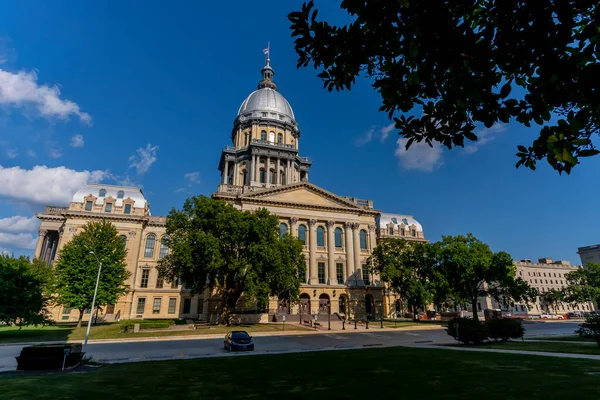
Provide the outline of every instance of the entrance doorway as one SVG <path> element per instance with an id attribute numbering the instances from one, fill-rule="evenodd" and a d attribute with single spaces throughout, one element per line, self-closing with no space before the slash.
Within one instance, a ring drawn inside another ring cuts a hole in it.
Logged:
<path id="1" fill-rule="evenodd" d="M 282 314 L 289 314 L 289 300 L 287 299 L 279 299 L 277 313 Z"/>
<path id="2" fill-rule="evenodd" d="M 366 294 L 365 297 L 365 312 L 368 318 L 370 318 L 373 312 L 374 304 L 373 296 L 370 294 Z"/>
<path id="3" fill-rule="evenodd" d="M 329 313 L 329 305 L 330 299 L 328 295 L 324 293 L 319 296 L 319 313 Z"/>
<path id="4" fill-rule="evenodd" d="M 299 314 L 310 314 L 311 312 L 310 301 L 310 297 L 308 294 L 304 293 L 300 295 L 299 312 Z"/>
<path id="5" fill-rule="evenodd" d="M 343 295 L 339 297 L 339 308 L 338 313 L 344 315 L 347 313 L 346 310 L 346 305 L 347 301 L 345 295 L 344 297 Z"/>

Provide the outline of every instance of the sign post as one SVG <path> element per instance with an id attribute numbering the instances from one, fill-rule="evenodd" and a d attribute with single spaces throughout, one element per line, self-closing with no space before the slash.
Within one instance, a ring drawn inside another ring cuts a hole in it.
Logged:
<path id="1" fill-rule="evenodd" d="M 286 315 L 284 315 L 282 316 L 283 326 L 283 331 L 285 331 L 285 327 Z"/>

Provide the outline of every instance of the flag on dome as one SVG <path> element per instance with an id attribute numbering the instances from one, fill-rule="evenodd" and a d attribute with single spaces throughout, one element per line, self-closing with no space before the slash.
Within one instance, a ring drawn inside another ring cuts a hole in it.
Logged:
<path id="1" fill-rule="evenodd" d="M 265 48 L 264 50 L 263 48 L 263 53 L 266 54 L 270 53 L 269 52 L 269 48 Z"/>

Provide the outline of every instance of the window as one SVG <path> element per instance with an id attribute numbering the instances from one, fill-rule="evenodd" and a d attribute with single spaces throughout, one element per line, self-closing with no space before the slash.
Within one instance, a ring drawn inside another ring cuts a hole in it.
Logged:
<path id="1" fill-rule="evenodd" d="M 326 283 L 325 278 L 325 263 L 323 262 L 319 262 L 318 265 L 318 283 L 320 284 L 324 284 Z"/>
<path id="2" fill-rule="evenodd" d="M 119 190 L 117 193 L 117 199 L 123 199 L 124 197 L 124 192 L 123 190 Z"/>
<path id="3" fill-rule="evenodd" d="M 281 145 L 282 143 L 283 145 L 283 136 L 280 132 L 277 136 L 277 143 Z"/>
<path id="4" fill-rule="evenodd" d="M 262 169 L 260 171 L 260 183 L 265 183 L 265 171 L 266 170 Z"/>
<path id="5" fill-rule="evenodd" d="M 279 182 L 282 184 L 285 184 L 286 182 L 286 175 L 284 171 L 280 171 L 280 178 Z"/>
<path id="6" fill-rule="evenodd" d="M 261 140 L 266 141 L 267 139 L 267 132 L 265 131 L 261 131 Z"/>
<path id="7" fill-rule="evenodd" d="M 394 233 L 394 228 L 392 227 L 391 226 L 388 230 L 389 235 L 393 235 Z"/>
<path id="8" fill-rule="evenodd" d="M 299 225 L 298 230 L 298 239 L 304 244 L 306 244 L 306 227 L 303 225 Z"/>
<path id="9" fill-rule="evenodd" d="M 248 172 L 247 170 L 243 170 L 242 173 L 242 179 L 243 185 L 245 185 L 249 184 L 248 179 Z"/>
<path id="10" fill-rule="evenodd" d="M 522 271 L 519 271 L 519 275 L 522 276 Z"/>
<path id="11" fill-rule="evenodd" d="M 269 175 L 269 183 L 270 183 L 274 184 L 276 179 L 275 171 L 274 170 L 270 170 Z"/>
<path id="12" fill-rule="evenodd" d="M 86 211 L 90 211 L 92 210 L 93 202 L 91 201 L 86 201 L 85 208 Z"/>
<path id="13" fill-rule="evenodd" d="M 556 273 L 554 273 L 554 277 L 556 277 Z"/>
<path id="14" fill-rule="evenodd" d="M 159 251 L 159 258 L 164 258 L 168 253 L 168 247 L 166 243 L 167 236 L 163 236 L 161 239 Z"/>
<path id="15" fill-rule="evenodd" d="M 191 300 L 190 298 L 186 298 L 185 300 L 184 298 L 183 314 L 189 314 L 191 309 Z"/>
<path id="16" fill-rule="evenodd" d="M 366 250 L 367 248 L 367 234 L 365 230 L 361 230 L 359 236 L 360 234 L 360 249 L 362 250 Z"/>
<path id="17" fill-rule="evenodd" d="M 152 313 L 155 314 L 159 314 L 160 312 L 161 302 L 161 298 L 154 298 L 153 303 L 153 308 Z"/>
<path id="18" fill-rule="evenodd" d="M 532 273 L 528 272 L 528 276 L 531 276 L 531 274 Z"/>
<path id="19" fill-rule="evenodd" d="M 171 283 L 171 288 L 173 289 L 177 289 L 179 284 L 179 279 L 177 279 L 172 282 Z"/>
<path id="20" fill-rule="evenodd" d="M 543 273 L 543 276 L 546 277 L 546 273 Z"/>
<path id="21" fill-rule="evenodd" d="M 147 235 L 145 249 L 144 253 L 144 257 L 153 257 L 154 248 L 155 246 L 155 242 L 156 238 L 154 234 Z"/>
<path id="22" fill-rule="evenodd" d="M 545 283 L 548 284 L 548 280 L 545 280 Z"/>
<path id="23" fill-rule="evenodd" d="M 176 310 L 176 305 L 177 299 L 175 298 L 169 298 L 168 311 L 169 314 L 175 314 Z"/>
<path id="24" fill-rule="evenodd" d="M 400 234 L 401 236 L 405 236 L 405 229 L 403 228 L 401 229 L 400 230 Z"/>
<path id="25" fill-rule="evenodd" d="M 275 141 L 275 134 L 272 130 L 270 133 L 269 131 L 269 142 L 274 143 Z"/>
<path id="26" fill-rule="evenodd" d="M 320 227 L 317 227 L 317 246 L 322 247 L 324 247 L 325 246 L 324 229 L 322 226 L 318 226 Z"/>
<path id="27" fill-rule="evenodd" d="M 370 279 L 369 272 L 367 264 L 362 264 L 362 275 L 365 285 L 370 285 Z"/>
<path id="28" fill-rule="evenodd" d="M 411 231 L 412 237 L 416 237 L 417 236 L 416 233 L 416 229 L 412 229 Z"/>
<path id="29" fill-rule="evenodd" d="M 126 204 L 124 207 L 124 213 L 126 214 L 130 214 L 131 212 L 131 206 L 130 204 Z"/>
<path id="30" fill-rule="evenodd" d="M 106 190 L 104 189 L 100 189 L 99 192 L 99 197 L 105 197 L 106 195 Z"/>
<path id="31" fill-rule="evenodd" d="M 338 228 L 335 229 L 335 247 L 338 248 L 342 248 L 342 229 L 338 227 Z"/>
<path id="32" fill-rule="evenodd" d="M 62 311 L 63 316 L 64 315 L 68 315 L 71 314 L 71 310 L 73 309 L 65 307 L 64 307 Z"/>
<path id="33" fill-rule="evenodd" d="M 144 269 L 142 272 L 140 288 L 146 288 L 148 287 L 149 273 L 150 272 L 148 269 Z"/>
<path id="34" fill-rule="evenodd" d="M 525 310 L 525 309 L 524 305 L 520 305 L 521 312 L 524 312 Z"/>
<path id="35" fill-rule="evenodd" d="M 336 263 L 336 272 L 338 284 L 340 284 L 344 282 L 344 264 L 342 263 Z M 340 300 L 341 302 L 341 297 Z"/>
<path id="36" fill-rule="evenodd" d="M 127 241 L 127 237 L 125 235 L 121 235 L 120 237 L 123 247 L 126 247 Z"/>
<path id="37" fill-rule="evenodd" d="M 244 138 L 244 145 L 247 145 L 248 143 L 248 133 L 245 133 Z"/>
<path id="38" fill-rule="evenodd" d="M 283 238 L 287 233 L 287 225 L 285 223 L 281 223 L 280 226 L 280 237 Z"/>
<path id="39" fill-rule="evenodd" d="M 106 203 L 105 208 L 105 212 L 111 212 L 112 210 L 112 203 Z"/>
<path id="40" fill-rule="evenodd" d="M 538 283 L 536 278 L 535 281 L 536 285 Z"/>
<path id="41" fill-rule="evenodd" d="M 138 298 L 138 301 L 136 310 L 136 314 L 142 314 L 144 313 L 145 307 L 146 298 Z"/>
<path id="42" fill-rule="evenodd" d="M 159 289 L 163 288 L 164 283 L 163 279 L 157 277 L 156 283 L 155 287 Z"/>

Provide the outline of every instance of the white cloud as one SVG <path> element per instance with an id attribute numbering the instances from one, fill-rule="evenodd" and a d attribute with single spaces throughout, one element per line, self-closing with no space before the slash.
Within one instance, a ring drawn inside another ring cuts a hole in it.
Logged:
<path id="1" fill-rule="evenodd" d="M 187 179 L 192 183 L 196 184 L 200 184 L 200 172 L 189 172 L 191 173 L 187 173 L 183 176 Z"/>
<path id="2" fill-rule="evenodd" d="M 7 249 L 1 248 L 0 249 L 0 255 L 4 255 L 9 256 L 11 255 L 11 251 L 10 253 Z"/>
<path id="3" fill-rule="evenodd" d="M 36 217 L 32 217 L 28 218 L 23 216 L 15 216 L 11 217 L 0 219 L 0 232 L 9 232 L 13 233 L 24 232 L 36 232 L 39 226 L 39 221 Z"/>
<path id="4" fill-rule="evenodd" d="M 368 143 L 372 140 L 374 132 L 374 128 L 371 128 L 360 137 L 355 139 L 355 146 L 359 147 Z"/>
<path id="5" fill-rule="evenodd" d="M 20 71 L 16 73 L 13 73 L 0 69 L 0 105 L 4 105 L 16 107 L 22 107 L 33 106 L 43 117 L 55 117 L 63 119 L 67 119 L 72 115 L 77 116 L 84 123 L 91 124 L 91 116 L 80 109 L 79 105 L 72 101 L 68 100 L 64 100 L 60 98 L 60 90 L 58 86 L 39 85 L 37 81 L 38 78 L 35 72 Z"/>
<path id="6" fill-rule="evenodd" d="M 395 127 L 395 123 L 392 123 L 380 129 L 380 140 L 382 143 L 386 140 L 389 135 L 389 134 Z"/>
<path id="7" fill-rule="evenodd" d="M 84 142 L 83 135 L 79 134 L 75 135 L 71 138 L 71 147 L 78 148 L 78 147 L 82 147 L 84 146 Z"/>
<path id="8" fill-rule="evenodd" d="M 49 150 L 49 156 L 54 159 L 56 159 L 62 157 L 63 155 L 62 151 L 58 148 L 54 148 L 54 147 Z"/>
<path id="9" fill-rule="evenodd" d="M 397 147 L 395 153 L 399 160 L 401 167 L 407 170 L 417 170 L 427 172 L 431 172 L 436 168 L 443 164 L 442 155 L 442 150 L 440 144 L 436 142 L 432 143 L 433 147 L 431 147 L 424 141 L 419 143 L 413 142 L 410 148 L 406 150 L 406 144 L 409 140 L 405 138 L 399 138 L 397 141 Z"/>
<path id="10" fill-rule="evenodd" d="M 4 57 L 0 55 L 0 64 L 5 64 L 3 63 L 7 62 L 7 58 Z"/>
<path id="11" fill-rule="evenodd" d="M 27 153 L 29 157 L 36 157 L 36 153 L 33 150 L 29 149 Z"/>
<path id="12" fill-rule="evenodd" d="M 13 159 L 17 157 L 19 153 L 18 153 L 17 149 L 13 149 L 15 148 L 11 149 L 8 149 L 6 152 L 6 157 L 10 159 Z"/>
<path id="13" fill-rule="evenodd" d="M 179 193 L 184 192 L 187 190 L 184 188 L 179 188 L 175 190 L 174 193 Z"/>
<path id="14" fill-rule="evenodd" d="M 475 153 L 480 147 L 489 142 L 495 139 L 496 135 L 505 131 L 508 127 L 504 124 L 495 123 L 492 127 L 480 129 L 474 132 L 478 136 L 478 140 L 476 142 L 472 142 L 464 147 L 463 151 L 468 154 Z"/>
<path id="15" fill-rule="evenodd" d="M 137 148 L 137 155 L 132 155 L 129 159 L 130 163 L 129 168 L 136 168 L 136 170 L 139 175 L 143 174 L 148 171 L 151 166 L 156 160 L 156 153 L 158 149 L 158 146 L 152 146 L 149 142 L 145 148 Z"/>
<path id="16" fill-rule="evenodd" d="M 0 165 L 0 196 L 16 201 L 24 202 L 30 204 L 37 204 L 68 205 L 74 193 L 89 182 L 97 182 L 109 176 L 107 172 L 98 170 L 92 171 L 76 171 L 63 166 L 52 168 L 45 166 L 36 166 L 29 170 L 19 167 L 5 168 Z"/>
<path id="17" fill-rule="evenodd" d="M 35 238 L 34 235 L 30 233 L 10 233 L 0 232 L 0 245 L 11 248 L 31 250 L 35 249 L 37 241 L 37 234 Z"/>

